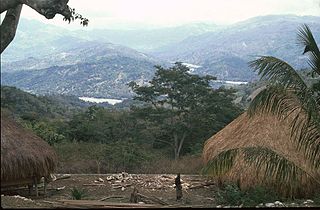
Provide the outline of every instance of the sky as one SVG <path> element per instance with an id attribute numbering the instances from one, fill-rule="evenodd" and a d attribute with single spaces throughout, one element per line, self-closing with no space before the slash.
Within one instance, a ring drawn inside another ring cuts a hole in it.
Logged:
<path id="1" fill-rule="evenodd" d="M 113 28 L 140 27 L 148 26 L 153 27 L 159 27 L 180 25 L 189 23 L 202 22 L 213 23 L 221 25 L 230 24 L 247 19 L 252 17 L 266 15 L 290 14 L 299 15 L 309 15 L 320 16 L 320 0 L 69 0 L 69 6 L 76 9 L 76 12 L 89 19 L 89 28 Z M 24 5 L 21 16 L 25 18 L 38 20 L 42 22 L 49 23 L 71 29 L 81 29 L 80 23 L 73 23 L 69 24 L 62 20 L 62 16 L 58 15 L 52 20 L 48 20 L 27 6 Z"/>

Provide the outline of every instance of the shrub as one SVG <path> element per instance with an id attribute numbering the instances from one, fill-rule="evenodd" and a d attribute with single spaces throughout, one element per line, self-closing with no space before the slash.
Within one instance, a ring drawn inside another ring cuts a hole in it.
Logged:
<path id="1" fill-rule="evenodd" d="M 73 187 L 75 188 L 71 189 L 71 195 L 73 200 L 80 200 L 87 196 L 87 194 L 85 190 L 84 189 L 80 189 Z"/>
<path id="2" fill-rule="evenodd" d="M 216 199 L 218 204 L 227 205 L 238 206 L 242 204 L 245 206 L 249 206 L 252 207 L 256 206 L 261 203 L 265 203 L 272 202 L 280 198 L 272 191 L 271 191 L 264 187 L 260 186 L 253 187 L 245 190 L 241 190 L 236 184 L 226 184 L 222 189 L 218 189 L 216 193 Z"/>
<path id="3" fill-rule="evenodd" d="M 104 157 L 107 162 L 108 162 L 109 166 L 109 167 L 113 168 L 116 172 L 126 171 L 128 172 L 132 172 L 140 168 L 149 161 L 153 158 L 151 151 L 141 145 L 128 141 L 119 141 L 111 144 L 107 144 Z"/>

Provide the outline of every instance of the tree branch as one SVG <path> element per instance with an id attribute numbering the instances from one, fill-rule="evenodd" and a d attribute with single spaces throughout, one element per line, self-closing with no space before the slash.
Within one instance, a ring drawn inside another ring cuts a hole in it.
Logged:
<path id="1" fill-rule="evenodd" d="M 1 13 L 10 9 L 12 9 L 16 7 L 20 4 L 21 4 L 20 2 L 12 0 L 1 0 L 0 3 L 0 13 Z"/>
<path id="2" fill-rule="evenodd" d="M 15 7 L 15 8 L 7 10 L 6 16 L 5 17 L 0 27 L 0 36 L 1 44 L 0 46 L 1 50 L 0 54 L 2 53 L 11 42 L 14 38 L 16 33 L 17 27 L 19 21 L 22 8 L 22 4 L 20 4 Z"/>

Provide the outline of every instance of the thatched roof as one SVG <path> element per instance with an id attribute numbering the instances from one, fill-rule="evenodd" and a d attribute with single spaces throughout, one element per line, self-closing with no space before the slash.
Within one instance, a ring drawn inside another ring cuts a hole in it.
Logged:
<path id="1" fill-rule="evenodd" d="M 34 134 L 30 131 L 25 129 L 20 125 L 16 122 L 9 116 L 1 111 L 1 184 L 8 182 L 17 181 L 26 179 L 31 178 L 35 176 L 39 178 L 43 176 L 47 176 L 54 171 L 56 166 L 57 158 L 55 151 L 42 139 Z"/>
<path id="2" fill-rule="evenodd" d="M 320 178 L 320 171 L 314 171 L 300 152 L 296 148 L 294 143 L 290 138 L 289 120 L 283 121 L 279 121 L 276 116 L 266 115 L 257 115 L 250 118 L 246 113 L 244 113 L 212 137 L 205 142 L 203 153 L 203 158 L 205 163 L 212 159 L 222 152 L 231 149 L 249 147 L 266 147 L 285 157 L 315 177 Z M 240 183 L 243 188 L 259 184 L 263 184 L 265 180 L 261 177 L 257 177 L 255 168 L 251 167 L 245 163 L 241 157 L 237 159 L 235 164 L 227 174 L 222 177 L 225 180 L 241 182 Z"/>

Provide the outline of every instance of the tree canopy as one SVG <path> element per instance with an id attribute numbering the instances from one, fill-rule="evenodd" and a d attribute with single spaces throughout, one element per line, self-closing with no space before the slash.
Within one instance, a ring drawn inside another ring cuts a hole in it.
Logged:
<path id="1" fill-rule="evenodd" d="M 222 128 L 226 123 L 231 121 L 234 117 L 240 113 L 240 109 L 232 103 L 233 97 L 233 90 L 222 89 L 214 90 L 210 85 L 210 81 L 217 79 L 212 76 L 202 76 L 191 74 L 189 68 L 178 62 L 173 66 L 168 69 L 156 65 L 157 70 L 154 77 L 148 84 L 144 86 L 131 82 L 129 85 L 136 94 L 135 99 L 146 103 L 145 107 L 136 109 L 136 113 L 138 113 L 151 123 L 151 126 L 157 126 L 162 137 L 158 137 L 157 141 L 161 141 L 173 147 L 175 159 L 179 158 L 182 148 L 188 144 L 188 143 L 206 139 L 211 134 Z"/>

